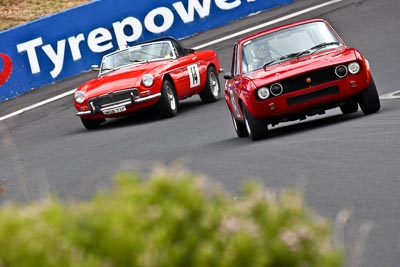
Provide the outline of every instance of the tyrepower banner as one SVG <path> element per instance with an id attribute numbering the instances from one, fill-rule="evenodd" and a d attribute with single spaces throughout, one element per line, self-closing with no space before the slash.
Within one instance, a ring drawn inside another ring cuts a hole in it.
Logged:
<path id="1" fill-rule="evenodd" d="M 137 42 L 168 35 L 180 39 L 213 28 L 221 26 L 254 13 L 265 10 L 294 1 L 295 0 L 188 0 L 182 1 L 172 0 L 135 2 L 131 0 L 99 0 L 59 13 L 38 20 L 24 25 L 0 32 L 0 101 L 6 100 L 33 89 L 73 76 L 90 69 L 91 65 L 100 63 L 102 56 L 122 46 L 131 45 Z"/>

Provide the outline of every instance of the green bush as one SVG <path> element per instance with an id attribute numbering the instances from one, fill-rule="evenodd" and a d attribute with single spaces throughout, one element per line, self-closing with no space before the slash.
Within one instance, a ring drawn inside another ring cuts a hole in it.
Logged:
<path id="1" fill-rule="evenodd" d="M 139 266 L 144 267 L 214 267 L 298 266 L 317 267 L 342 266 L 343 256 L 341 251 L 332 247 L 331 240 L 332 229 L 328 221 L 314 214 L 306 208 L 300 195 L 294 191 L 287 190 L 279 193 L 269 190 L 255 182 L 243 185 L 243 194 L 238 198 L 233 197 L 222 189 L 201 176 L 176 168 L 157 168 L 145 179 L 133 172 L 122 172 L 117 175 L 112 189 L 97 193 L 91 201 L 68 203 L 53 199 L 27 205 L 7 204 L 0 208 L 0 267 L 48 266 L 111 267 Z"/>

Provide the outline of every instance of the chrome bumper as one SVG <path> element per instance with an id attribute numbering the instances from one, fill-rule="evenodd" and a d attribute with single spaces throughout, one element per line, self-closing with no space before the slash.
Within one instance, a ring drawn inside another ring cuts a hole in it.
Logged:
<path id="1" fill-rule="evenodd" d="M 156 94 L 145 97 L 140 98 L 136 98 L 133 100 L 128 100 L 121 102 L 116 103 L 116 104 L 105 107 L 100 109 L 99 111 L 104 114 L 105 111 L 106 113 L 109 109 L 110 110 L 124 106 L 128 106 L 152 100 L 153 99 L 158 98 L 161 96 L 161 92 Z M 88 115 L 96 114 L 95 112 L 95 108 L 92 106 L 91 105 L 91 110 L 87 111 L 81 111 L 76 113 L 77 116 L 81 116 Z"/>

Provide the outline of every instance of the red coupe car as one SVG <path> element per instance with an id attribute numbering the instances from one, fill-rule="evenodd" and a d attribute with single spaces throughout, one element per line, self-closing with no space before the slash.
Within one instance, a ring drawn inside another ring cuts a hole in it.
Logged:
<path id="1" fill-rule="evenodd" d="M 98 127 L 108 118 L 120 116 L 151 106 L 156 106 L 163 117 L 171 117 L 177 115 L 178 101 L 197 94 L 205 104 L 216 101 L 222 96 L 218 76 L 221 71 L 219 58 L 215 52 L 211 50 L 197 51 L 184 47 L 175 39 L 171 37 L 163 37 L 118 50 L 103 57 L 100 67 L 92 65 L 92 69 L 99 71 L 98 77 L 83 84 L 74 93 L 74 105 L 83 124 L 87 129 L 93 129 Z"/>
<path id="2" fill-rule="evenodd" d="M 268 125 L 274 126 L 282 122 L 304 119 L 308 116 L 323 114 L 326 110 L 338 107 L 344 114 L 356 112 L 360 106 L 363 113 L 368 114 L 377 112 L 380 108 L 380 102 L 376 87 L 371 73 L 368 61 L 358 49 L 347 46 L 327 21 L 320 19 L 311 19 L 273 28 L 242 38 L 234 44 L 231 70 L 223 76 L 226 80 L 225 89 L 225 100 L 230 111 L 235 131 L 239 137 L 251 136 L 252 141 L 268 137 Z"/>

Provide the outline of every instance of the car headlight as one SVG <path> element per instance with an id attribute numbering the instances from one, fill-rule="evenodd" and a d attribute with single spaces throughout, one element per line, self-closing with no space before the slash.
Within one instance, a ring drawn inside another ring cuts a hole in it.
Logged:
<path id="1" fill-rule="evenodd" d="M 277 96 L 281 95 L 283 92 L 283 88 L 281 84 L 279 83 L 275 83 L 270 86 L 270 90 L 272 95 Z"/>
<path id="2" fill-rule="evenodd" d="M 145 87 L 149 87 L 153 85 L 154 83 L 154 77 L 150 74 L 145 74 L 142 78 L 142 82 Z"/>
<path id="3" fill-rule="evenodd" d="M 347 75 L 347 71 L 348 71 L 346 66 L 342 65 L 340 65 L 336 67 L 335 70 L 335 74 L 338 76 L 336 77 L 343 78 Z"/>
<path id="4" fill-rule="evenodd" d="M 78 104 L 82 104 L 83 103 L 85 99 L 85 95 L 84 92 L 80 91 L 76 91 L 74 94 L 74 99 Z"/>
<path id="5" fill-rule="evenodd" d="M 266 87 L 262 87 L 258 89 L 257 92 L 258 97 L 262 100 L 264 100 L 268 98 L 270 94 L 269 89 Z"/>
<path id="6" fill-rule="evenodd" d="M 348 71 L 352 74 L 357 74 L 360 70 L 360 66 L 358 62 L 353 62 L 349 64 L 348 67 Z"/>

